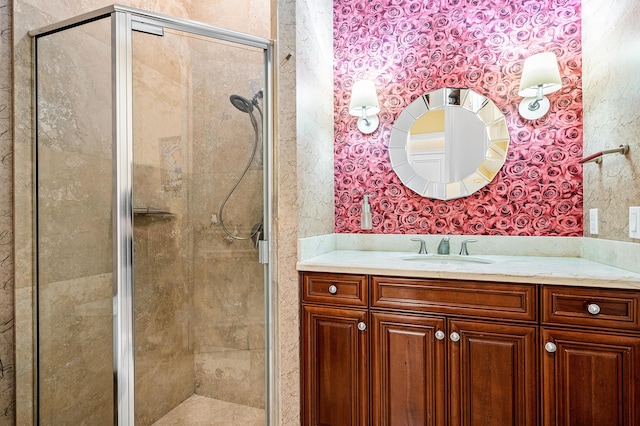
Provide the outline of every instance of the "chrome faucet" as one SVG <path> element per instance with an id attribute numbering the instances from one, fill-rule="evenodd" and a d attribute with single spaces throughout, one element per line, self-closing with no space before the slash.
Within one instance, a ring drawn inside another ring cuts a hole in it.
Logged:
<path id="1" fill-rule="evenodd" d="M 477 240 L 475 239 L 469 239 L 467 240 L 463 240 L 461 243 L 461 249 L 459 254 L 464 256 L 469 255 L 469 254 L 467 250 L 467 243 L 477 242 Z"/>
<path id="2" fill-rule="evenodd" d="M 419 255 L 420 254 L 427 254 L 426 244 L 425 240 L 418 238 L 412 238 L 411 241 L 421 242 L 420 243 Z"/>
<path id="3" fill-rule="evenodd" d="M 440 242 L 437 251 L 438 254 L 449 255 L 450 253 L 450 238 L 448 237 L 444 237 Z"/>

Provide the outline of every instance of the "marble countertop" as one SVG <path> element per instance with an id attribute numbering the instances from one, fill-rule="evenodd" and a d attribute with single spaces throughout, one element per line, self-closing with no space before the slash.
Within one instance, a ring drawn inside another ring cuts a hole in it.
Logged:
<path id="1" fill-rule="evenodd" d="M 508 256 L 504 255 L 473 255 L 468 258 L 477 262 L 462 261 L 456 254 L 449 259 L 427 254 L 427 260 L 420 260 L 416 253 L 401 252 L 348 250 L 335 250 L 297 263 L 298 271 L 346 273 L 425 278 L 463 279 L 468 280 L 583 286 L 631 289 L 640 289 L 640 274 L 580 258 L 574 257 Z"/>

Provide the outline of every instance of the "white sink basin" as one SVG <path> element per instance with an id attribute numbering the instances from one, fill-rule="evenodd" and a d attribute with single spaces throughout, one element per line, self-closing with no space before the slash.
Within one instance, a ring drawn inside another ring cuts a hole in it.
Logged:
<path id="1" fill-rule="evenodd" d="M 416 255 L 411 255 L 403 257 L 402 256 L 402 260 L 408 261 L 421 262 L 445 264 L 452 263 L 469 263 L 488 264 L 495 263 L 491 260 L 471 256 L 451 255 L 427 254 L 418 254 Z"/>

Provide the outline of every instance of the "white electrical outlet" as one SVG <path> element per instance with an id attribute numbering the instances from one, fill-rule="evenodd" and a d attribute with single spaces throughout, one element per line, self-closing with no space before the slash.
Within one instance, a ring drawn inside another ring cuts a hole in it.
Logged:
<path id="1" fill-rule="evenodd" d="M 640 207 L 635 206 L 629 208 L 629 238 L 640 239 Z"/>
<path id="2" fill-rule="evenodd" d="M 589 210 L 589 221 L 590 227 L 589 227 L 591 236 L 592 235 L 597 235 L 599 231 L 598 220 L 598 208 L 594 208 Z"/>

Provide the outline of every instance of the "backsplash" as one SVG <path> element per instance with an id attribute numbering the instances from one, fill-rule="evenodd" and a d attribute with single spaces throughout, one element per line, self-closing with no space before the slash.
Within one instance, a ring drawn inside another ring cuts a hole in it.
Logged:
<path id="1" fill-rule="evenodd" d="M 582 169 L 577 161 L 582 157 L 581 0 L 527 0 L 517 3 L 508 1 L 410 0 L 400 3 L 389 0 L 335 0 L 334 5 L 335 233 L 359 233 L 362 195 L 372 193 L 373 233 L 505 235 L 543 236 L 581 236 L 583 232 L 583 204 Z M 445 86 L 470 88 L 492 99 L 506 116 L 511 140 L 506 164 L 491 183 L 470 197 L 446 201 L 424 198 L 403 186 L 391 167 L 387 149 L 393 123 L 404 107 L 423 93 Z M 517 95 L 522 64 L 526 57 L 544 51 L 553 51 L 557 55 L 563 82 L 562 90 L 550 95 L 551 109 L 547 115 L 536 121 L 524 121 L 516 111 L 521 98 Z M 364 135 L 356 129 L 356 118 L 348 115 L 351 87 L 359 79 L 375 80 L 381 109 L 379 129 L 370 135 Z"/>

